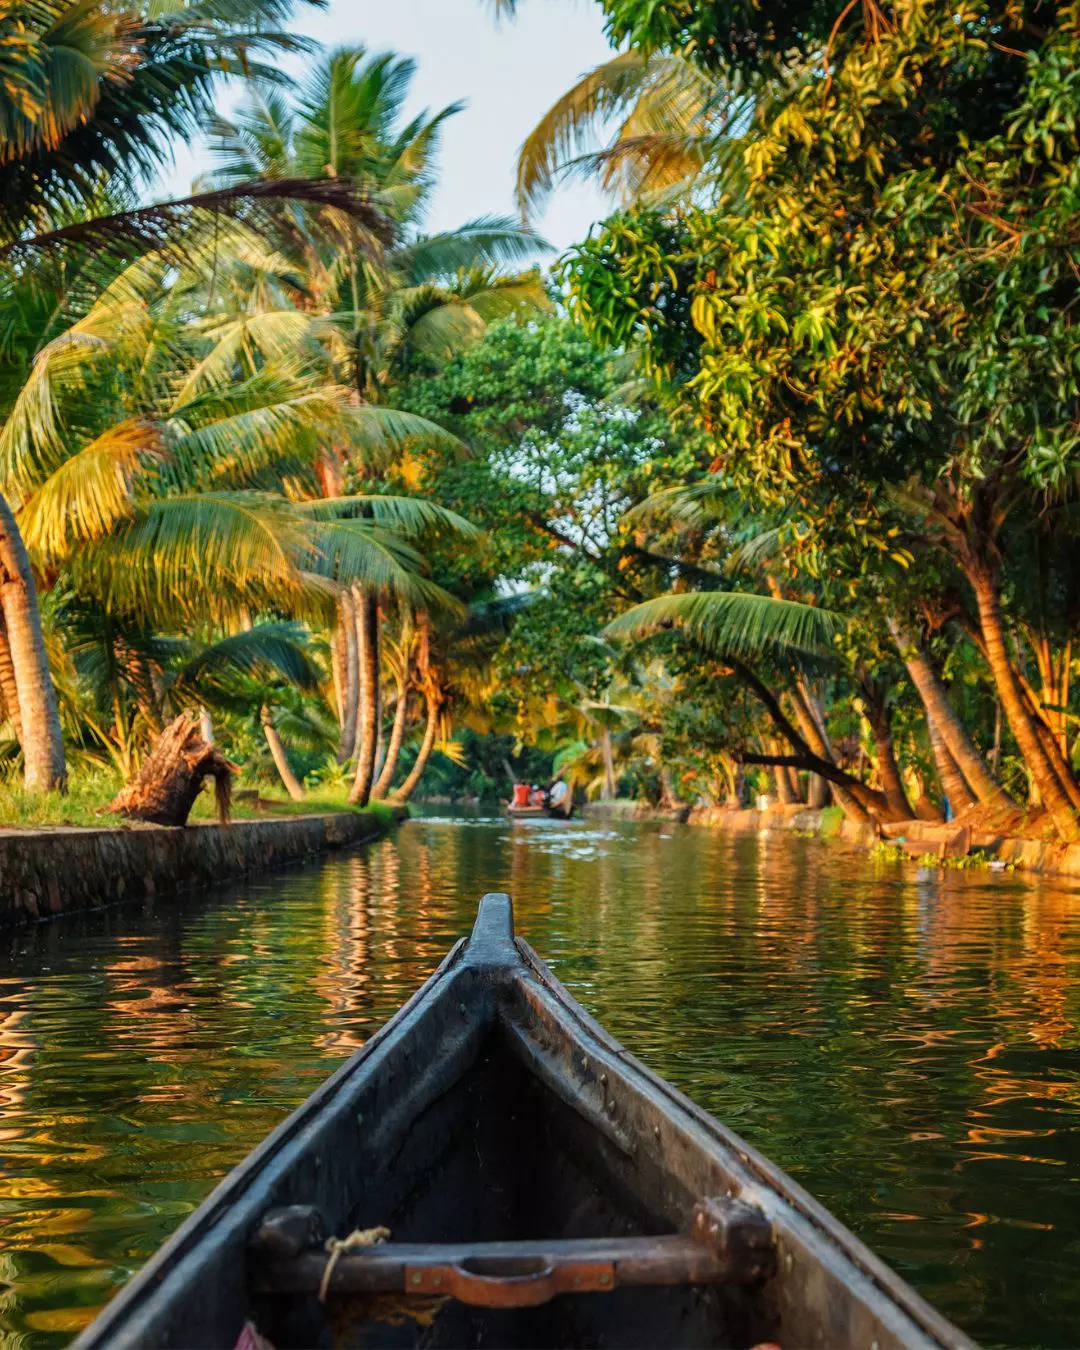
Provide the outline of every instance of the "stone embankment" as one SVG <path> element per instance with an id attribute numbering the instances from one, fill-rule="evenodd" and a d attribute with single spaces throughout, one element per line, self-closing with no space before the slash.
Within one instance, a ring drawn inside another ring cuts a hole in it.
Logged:
<path id="1" fill-rule="evenodd" d="M 827 838 L 839 838 L 860 847 L 873 848 L 881 837 L 874 825 L 860 825 L 845 819 L 838 808 L 815 809 L 800 805 L 772 805 L 763 810 L 697 806 L 680 812 L 654 808 L 648 804 L 622 800 L 591 803 L 584 809 L 590 817 L 685 820 L 689 823 L 721 829 L 731 833 L 754 833 L 764 830 L 786 830 Z M 1069 845 L 1005 835 L 976 837 L 971 841 L 986 857 L 1028 871 L 1046 874 L 1080 877 L 1080 844 Z M 934 831 L 944 835 L 948 828 L 939 826 L 927 832 L 922 822 L 912 822 L 906 851 L 913 856 L 939 853 L 939 841 Z M 891 827 L 886 843 L 900 843 L 897 832 L 902 826 Z M 920 840 L 925 832 L 925 849 Z"/>
<path id="2" fill-rule="evenodd" d="M 195 823 L 183 828 L 135 825 L 116 828 L 51 827 L 38 830 L 0 830 L 0 929 L 30 923 L 70 911 L 97 909 L 110 904 L 210 886 L 313 857 L 321 853 L 376 838 L 405 813 L 360 811 L 235 822 L 231 824 Z"/>

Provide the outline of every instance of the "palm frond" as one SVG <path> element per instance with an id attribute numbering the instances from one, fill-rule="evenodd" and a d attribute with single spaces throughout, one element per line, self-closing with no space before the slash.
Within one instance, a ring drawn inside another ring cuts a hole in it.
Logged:
<path id="1" fill-rule="evenodd" d="M 262 623 L 206 646 L 177 671 L 175 683 L 178 691 L 220 686 L 237 674 L 258 677 L 277 674 L 301 690 L 313 690 L 319 687 L 323 675 L 305 651 L 311 636 L 302 625 L 292 622 L 275 621 Z"/>
<path id="2" fill-rule="evenodd" d="M 414 284 L 433 279 L 451 280 L 458 272 L 479 268 L 521 263 L 542 254 L 551 253 L 551 246 L 532 229 L 511 218 L 491 215 L 477 218 L 449 231 L 423 237 L 394 251 L 393 262 L 408 283 Z"/>
<path id="3" fill-rule="evenodd" d="M 283 597 L 303 584 L 296 565 L 308 545 L 289 502 L 275 494 L 254 492 L 201 492 L 168 497 L 143 503 L 133 517 L 102 540 L 75 556 L 70 564 L 74 585 L 112 608 L 125 608 L 153 616 L 164 614 L 220 614 L 230 597 L 273 595 Z"/>
<path id="4" fill-rule="evenodd" d="M 665 63 L 674 58 L 646 56 L 637 50 L 619 54 L 588 72 L 552 106 L 526 139 L 519 154 L 516 190 L 516 200 L 524 220 L 538 209 L 552 188 L 560 169 L 579 146 L 608 120 L 631 105 L 656 77 L 658 62 Z"/>
<path id="5" fill-rule="evenodd" d="M 67 459 L 29 496 L 19 515 L 20 528 L 27 547 L 36 558 L 54 561 L 66 556 L 72 548 L 102 538 L 133 513 L 136 483 L 147 467 L 160 465 L 164 452 L 159 426 L 146 419 L 134 418 L 111 427 Z"/>
<path id="6" fill-rule="evenodd" d="M 449 509 L 427 499 L 386 494 L 359 494 L 343 497 L 314 499 L 297 505 L 297 509 L 315 520 L 330 520 L 368 517 L 378 525 L 404 536 L 414 536 L 430 531 L 447 532 L 465 539 L 477 539 L 481 532 L 464 517 Z"/>
<path id="7" fill-rule="evenodd" d="M 388 222 L 349 178 L 297 179 L 260 181 L 193 194 L 181 199 L 90 218 L 40 233 L 21 236 L 0 244 L 0 260 L 23 259 L 36 254 L 72 247 L 114 253 L 126 256 L 152 251 L 185 259 L 184 232 L 191 227 L 221 217 L 236 217 L 254 229 L 268 229 L 281 222 L 277 207 L 288 202 L 337 210 L 363 228 L 362 240 L 372 252 L 388 238 Z"/>
<path id="8" fill-rule="evenodd" d="M 846 623 L 842 615 L 816 606 L 749 593 L 714 591 L 663 595 L 633 607 L 607 625 L 603 633 L 614 638 L 637 638 L 664 628 L 679 627 L 691 634 L 698 643 L 718 655 L 743 656 L 768 655 L 790 656 L 796 654 L 821 655 L 831 651 L 834 637 Z"/>

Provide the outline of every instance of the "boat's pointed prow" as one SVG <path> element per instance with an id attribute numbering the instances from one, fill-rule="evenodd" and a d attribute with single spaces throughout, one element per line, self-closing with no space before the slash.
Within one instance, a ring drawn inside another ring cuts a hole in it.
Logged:
<path id="1" fill-rule="evenodd" d="M 509 893 L 491 892 L 481 897 L 477 917 L 465 953 L 465 962 L 470 965 L 502 967 L 518 964 L 521 958 L 514 940 L 513 904 Z"/>

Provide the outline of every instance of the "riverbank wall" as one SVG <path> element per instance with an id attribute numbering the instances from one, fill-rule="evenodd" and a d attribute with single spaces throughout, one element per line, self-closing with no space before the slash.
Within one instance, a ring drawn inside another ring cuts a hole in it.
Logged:
<path id="1" fill-rule="evenodd" d="M 836 806 L 820 810 L 797 804 L 786 805 L 774 804 L 762 810 L 698 806 L 680 811 L 662 810 L 645 803 L 619 800 L 612 802 L 589 803 L 584 810 L 590 818 L 642 820 L 649 819 L 683 820 L 690 824 L 720 829 L 732 833 L 755 833 L 765 830 L 786 830 L 823 839 L 840 839 L 857 847 L 872 849 L 880 842 L 900 843 L 896 836 L 884 840 L 875 825 L 850 822 Z M 1067 845 L 1010 836 L 997 836 L 974 840 L 984 857 L 1022 870 L 1049 875 L 1080 877 L 1080 844 Z M 907 851 L 918 858 L 921 846 L 916 843 L 921 824 L 912 821 L 911 833 L 917 848 Z M 938 849 L 928 841 L 922 852 L 924 856 L 936 853 Z"/>
<path id="2" fill-rule="evenodd" d="M 105 828 L 53 827 L 36 830 L 0 830 L 0 929 L 16 927 L 69 912 L 97 909 L 113 904 L 211 886 L 314 857 L 328 851 L 373 840 L 408 814 L 405 810 L 384 809 L 237 821 L 227 825 L 199 822 L 180 828 L 144 825 Z"/>

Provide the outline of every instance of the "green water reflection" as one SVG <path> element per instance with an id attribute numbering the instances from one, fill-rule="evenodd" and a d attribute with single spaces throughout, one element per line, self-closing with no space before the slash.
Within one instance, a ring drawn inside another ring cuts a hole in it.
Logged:
<path id="1" fill-rule="evenodd" d="M 954 1320 L 987 1344 L 1066 1346 L 1080 1340 L 1080 890 L 993 873 L 923 873 L 792 837 L 727 838 L 694 827 L 436 819 L 410 822 L 393 841 L 228 891 L 55 924 L 6 940 L 0 961 L 0 1333 L 6 1346 L 61 1346 L 200 1200 L 212 1184 L 400 1004 L 469 924 L 480 891 L 511 889 L 521 929 L 576 994 L 633 1051 L 776 1159 Z"/>

